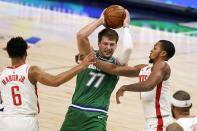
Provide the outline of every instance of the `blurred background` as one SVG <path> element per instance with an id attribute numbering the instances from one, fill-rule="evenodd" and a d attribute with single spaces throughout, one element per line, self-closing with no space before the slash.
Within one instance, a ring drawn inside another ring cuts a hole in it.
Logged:
<path id="1" fill-rule="evenodd" d="M 115 4 L 121 5 L 129 11 L 131 15 L 131 32 L 134 43 L 134 50 L 128 65 L 133 65 L 148 62 L 149 53 L 153 46 L 158 40 L 165 39 L 172 41 L 175 45 L 176 49 L 176 54 L 170 63 L 172 68 L 171 85 L 171 92 L 181 89 L 186 90 L 191 93 L 193 100 L 192 114 L 197 114 L 197 90 L 196 92 L 197 71 L 197 4 L 196 0 L 96 0 L 22 0 L 0 0 L 0 48 L 4 48 L 8 40 L 14 36 L 21 36 L 25 38 L 28 43 L 32 48 L 29 49 L 28 64 L 35 64 L 40 66 L 50 73 L 56 74 L 71 68 L 76 64 L 74 60 L 74 55 L 78 53 L 76 43 L 76 34 L 79 29 L 90 22 L 98 18 L 103 10 L 110 5 Z M 43 85 L 39 84 L 39 99 L 41 108 L 41 112 L 39 115 L 40 131 L 58 131 L 64 119 L 64 116 L 70 103 L 72 95 L 74 91 L 75 83 L 75 78 L 67 83 L 61 86 L 57 89 L 47 87 Z M 143 126 L 143 113 L 138 93 L 128 93 L 122 98 L 123 104 L 117 105 L 115 101 L 115 92 L 121 85 L 135 82 L 139 79 L 123 78 L 121 77 L 116 89 L 112 95 L 109 113 L 108 126 L 108 131 L 139 131 Z M 0 70 L 10 64 L 6 51 L 0 50 Z M 97 49 L 97 34 L 103 27 L 99 27 L 90 37 L 91 45 Z M 122 29 L 117 29 L 120 36 L 119 46 L 121 46 L 122 39 Z"/>

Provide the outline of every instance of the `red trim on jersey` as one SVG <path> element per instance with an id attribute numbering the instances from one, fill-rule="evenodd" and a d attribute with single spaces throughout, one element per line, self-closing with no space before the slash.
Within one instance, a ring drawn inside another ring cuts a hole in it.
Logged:
<path id="1" fill-rule="evenodd" d="M 157 126 L 157 131 L 163 131 L 163 121 L 160 108 L 160 98 L 161 94 L 162 82 L 161 82 L 157 85 L 156 92 L 156 101 L 155 105 L 156 109 L 156 113 L 158 121 Z"/>
<path id="2" fill-rule="evenodd" d="M 38 98 L 38 89 L 36 84 L 35 86 L 35 93 L 37 97 L 37 103 L 38 113 L 40 113 L 40 108 Z"/>
<path id="3" fill-rule="evenodd" d="M 25 64 L 20 64 L 14 67 L 8 66 L 7 68 L 11 69 L 15 69 Z"/>

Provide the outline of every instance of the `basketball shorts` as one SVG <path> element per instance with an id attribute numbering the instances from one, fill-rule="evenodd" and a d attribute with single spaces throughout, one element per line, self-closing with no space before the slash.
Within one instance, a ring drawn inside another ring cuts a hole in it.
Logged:
<path id="1" fill-rule="evenodd" d="M 69 107 L 68 111 L 65 117 L 65 119 L 60 130 L 61 131 L 106 131 L 106 127 L 107 117 L 108 117 L 106 113 L 100 112 L 93 112 L 77 109 L 78 108 Z"/>
<path id="2" fill-rule="evenodd" d="M 162 120 L 162 122 L 158 122 L 158 119 L 156 118 L 152 118 L 145 120 L 145 124 L 143 130 L 144 131 L 165 131 L 168 125 L 172 123 L 173 121 L 173 119 L 169 116 L 165 117 L 163 117 Z"/>
<path id="3" fill-rule="evenodd" d="M 38 121 L 36 117 L 34 116 L 1 116 L 1 130 L 4 131 L 37 131 L 39 130 Z"/>

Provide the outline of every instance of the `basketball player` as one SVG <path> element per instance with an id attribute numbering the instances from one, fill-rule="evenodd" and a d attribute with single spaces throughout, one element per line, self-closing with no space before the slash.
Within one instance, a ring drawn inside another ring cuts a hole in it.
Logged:
<path id="1" fill-rule="evenodd" d="M 74 94 L 72 98 L 72 103 L 69 108 L 62 126 L 60 130 L 63 131 L 106 131 L 107 112 L 109 107 L 110 99 L 111 94 L 115 87 L 118 81 L 118 76 L 108 74 L 104 72 L 97 68 L 93 65 L 90 65 L 87 69 L 80 72 L 77 76 L 76 88 Z M 124 21 L 124 33 L 122 53 L 120 56 L 125 56 L 124 58 L 118 57 L 117 59 L 112 56 L 117 46 L 118 38 L 119 38 L 117 33 L 115 30 L 108 28 L 103 29 L 98 35 L 98 44 L 99 50 L 96 51 L 96 58 L 100 60 L 115 64 L 121 64 L 123 65 L 127 63 L 132 49 L 132 42 L 130 33 L 129 29 L 130 17 L 128 11 L 127 11 L 126 17 Z M 79 53 L 82 55 L 87 55 L 91 50 L 90 43 L 88 37 L 92 34 L 95 29 L 104 24 L 103 15 L 99 19 L 87 25 L 78 32 L 77 37 Z"/>
<path id="2" fill-rule="evenodd" d="M 37 81 L 45 85 L 52 86 L 56 87 L 63 83 L 68 81 L 78 73 L 86 68 L 88 65 L 94 63 L 91 62 L 93 54 L 88 55 L 81 64 L 69 70 L 64 72 L 57 75 L 52 75 L 47 73 L 43 70 L 36 66 L 31 66 L 26 63 L 27 51 L 27 44 L 22 37 L 16 37 L 12 38 L 8 41 L 6 49 L 8 54 L 11 59 L 11 65 L 3 70 L 0 76 L 0 86 L 1 96 L 3 103 L 4 111 L 1 113 L 2 117 L 1 123 L 1 127 L 3 131 L 39 131 L 38 122 L 36 116 L 39 112 L 39 106 L 37 96 Z"/>
<path id="3" fill-rule="evenodd" d="M 184 131 L 197 131 L 197 116 L 191 116 L 190 114 L 190 110 L 192 106 L 191 98 L 189 94 L 185 91 L 179 90 L 181 91 L 178 91 L 173 94 L 171 107 L 173 116 L 176 120 L 175 122 L 171 124 L 167 127 L 167 131 L 181 131 L 181 127 Z"/>
<path id="4" fill-rule="evenodd" d="M 119 98 L 126 91 L 141 92 L 140 94 L 140 98 L 142 102 L 144 110 L 145 118 L 145 122 L 144 131 L 160 131 L 164 130 L 171 121 L 170 112 L 170 101 L 169 86 L 168 81 L 170 77 L 171 71 L 170 67 L 167 61 L 175 54 L 175 48 L 172 42 L 165 40 L 160 40 L 155 44 L 153 49 L 151 50 L 149 58 L 150 58 L 150 65 L 143 64 L 132 67 L 124 66 L 119 66 L 112 64 L 107 63 L 100 61 L 97 60 L 96 63 L 97 67 L 98 67 L 104 71 L 109 73 L 112 74 L 120 75 L 132 77 L 138 77 L 139 75 L 140 82 L 120 87 L 116 94 L 117 103 L 120 103 Z"/>

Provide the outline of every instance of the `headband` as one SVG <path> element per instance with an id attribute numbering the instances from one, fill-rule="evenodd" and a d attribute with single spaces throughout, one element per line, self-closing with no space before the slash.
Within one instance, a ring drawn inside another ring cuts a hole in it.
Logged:
<path id="1" fill-rule="evenodd" d="M 178 100 L 173 97 L 172 98 L 172 104 L 176 107 L 190 107 L 192 104 L 191 100 Z"/>

